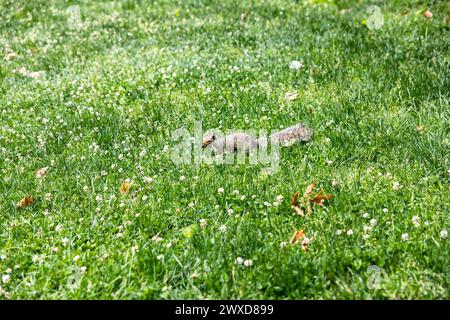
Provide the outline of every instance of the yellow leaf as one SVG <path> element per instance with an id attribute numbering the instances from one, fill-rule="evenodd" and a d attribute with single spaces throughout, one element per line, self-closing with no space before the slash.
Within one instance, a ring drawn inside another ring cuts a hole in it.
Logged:
<path id="1" fill-rule="evenodd" d="M 121 194 L 124 195 L 128 193 L 131 187 L 132 183 L 128 182 L 124 181 L 126 182 L 123 182 L 120 188 L 120 190 L 119 188 Z"/>

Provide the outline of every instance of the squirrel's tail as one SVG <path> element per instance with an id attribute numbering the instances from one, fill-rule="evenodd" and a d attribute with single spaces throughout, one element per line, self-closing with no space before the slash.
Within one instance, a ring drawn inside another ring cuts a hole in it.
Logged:
<path id="1" fill-rule="evenodd" d="M 297 124 L 287 128 L 272 135 L 271 134 L 271 138 L 276 137 L 282 146 L 288 146 L 293 144 L 297 142 L 304 142 L 310 140 L 312 133 L 310 129 L 303 124 Z"/>

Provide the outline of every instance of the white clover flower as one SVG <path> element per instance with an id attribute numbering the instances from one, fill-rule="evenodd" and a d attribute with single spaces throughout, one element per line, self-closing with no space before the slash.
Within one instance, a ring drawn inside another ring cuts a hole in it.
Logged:
<path id="1" fill-rule="evenodd" d="M 148 198 L 148 196 L 147 195 L 143 195 L 142 197 L 142 201 L 146 201 Z"/>
<path id="2" fill-rule="evenodd" d="M 408 233 L 403 233 L 401 236 L 402 241 L 408 241 L 409 240 L 409 236 Z"/>
<path id="3" fill-rule="evenodd" d="M 220 193 L 224 193 L 224 188 L 218 188 L 217 192 Z"/>
<path id="4" fill-rule="evenodd" d="M 163 241 L 163 238 L 159 237 L 159 235 L 154 235 L 156 236 L 153 236 L 151 240 L 155 242 L 159 242 Z"/>
<path id="5" fill-rule="evenodd" d="M 237 263 L 235 264 L 241 265 L 243 262 L 244 261 L 242 257 L 237 257 L 235 261 Z"/>
<path id="6" fill-rule="evenodd" d="M 160 254 L 162 255 L 159 255 L 155 258 L 158 258 L 156 259 L 160 261 L 164 259 L 164 255 Z"/>
<path id="7" fill-rule="evenodd" d="M 412 222 L 415 227 L 419 227 L 420 225 L 420 218 L 417 216 L 413 216 L 412 218 Z"/>
<path id="8" fill-rule="evenodd" d="M 61 232 L 63 229 L 63 227 L 59 224 L 55 227 L 55 231 L 57 232 Z"/>
<path id="9" fill-rule="evenodd" d="M 191 202 L 191 203 L 188 204 L 189 209 L 190 208 L 194 208 L 195 204 Z"/>
<path id="10" fill-rule="evenodd" d="M 182 181 L 186 180 L 186 177 L 182 175 L 182 176 L 179 177 L 179 180 Z"/>
<path id="11" fill-rule="evenodd" d="M 68 241 L 69 242 L 68 238 L 64 238 L 60 241 L 62 242 L 64 246 L 67 245 Z"/>
<path id="12" fill-rule="evenodd" d="M 123 233 L 122 232 L 118 232 L 120 233 L 117 233 L 117 238 L 122 238 L 123 237 Z"/>
<path id="13" fill-rule="evenodd" d="M 86 184 L 83 188 L 83 192 L 84 190 L 85 192 L 89 191 L 89 188 Z"/>
<path id="14" fill-rule="evenodd" d="M 146 176 L 144 177 L 143 178 L 144 182 L 149 183 L 153 182 L 153 178 Z"/>
<path id="15" fill-rule="evenodd" d="M 445 229 L 440 231 L 440 235 L 441 239 L 446 239 L 448 235 L 448 231 Z"/>
<path id="16" fill-rule="evenodd" d="M 341 235 L 342 233 L 342 231 L 340 230 L 336 230 L 335 234 L 337 235 Z"/>
<path id="17" fill-rule="evenodd" d="M 244 196 L 243 194 L 240 198 L 241 201 L 244 201 L 246 198 L 245 194 Z"/>
<path id="18" fill-rule="evenodd" d="M 361 216 L 364 216 L 362 217 L 366 219 L 370 216 L 369 215 L 368 213 L 365 213 Z"/>
<path id="19" fill-rule="evenodd" d="M 290 63 L 289 68 L 292 70 L 297 70 L 303 67 L 303 66 L 302 62 L 295 60 Z"/>
<path id="20" fill-rule="evenodd" d="M 281 243 L 280 241 L 280 248 L 282 248 L 286 247 L 288 243 L 286 241 L 282 241 Z"/>
<path id="21" fill-rule="evenodd" d="M 278 202 L 282 202 L 284 198 L 282 195 L 277 195 L 276 200 Z"/>
<path id="22" fill-rule="evenodd" d="M 78 255 L 73 258 L 73 262 L 75 262 L 79 260 L 80 258 L 80 256 Z"/>
<path id="23" fill-rule="evenodd" d="M 399 190 L 402 186 L 399 182 L 395 181 L 392 186 L 393 190 Z"/>
<path id="24" fill-rule="evenodd" d="M 387 213 L 388 211 L 388 209 L 386 208 L 384 208 L 382 209 L 383 213 Z"/>
<path id="25" fill-rule="evenodd" d="M 245 267 L 251 267 L 253 265 L 253 261 L 250 259 L 246 259 L 243 263 Z"/>
<path id="26" fill-rule="evenodd" d="M 3 260 L 7 260 L 7 256 L 5 255 L 0 255 L 0 260 L 5 261 Z"/>
<path id="27" fill-rule="evenodd" d="M 118 158 L 121 162 L 124 158 L 124 155 L 123 154 L 119 154 Z"/>
<path id="28" fill-rule="evenodd" d="M 230 208 L 227 210 L 227 212 L 229 215 L 233 214 L 234 210 Z"/>
<path id="29" fill-rule="evenodd" d="M 231 193 L 234 195 L 239 195 L 239 191 L 237 190 L 235 190 Z"/>
<path id="30" fill-rule="evenodd" d="M 5 274 L 7 275 L 3 275 L 2 278 L 2 283 L 6 284 L 10 282 L 11 280 L 11 278 L 9 274 Z"/>
<path id="31" fill-rule="evenodd" d="M 350 229 L 345 233 L 349 236 L 350 236 L 354 234 L 353 230 L 351 229 Z"/>
<path id="32" fill-rule="evenodd" d="M 52 250 L 52 252 L 56 252 L 55 253 L 59 252 L 59 248 L 58 247 L 54 247 Z"/>
<path id="33" fill-rule="evenodd" d="M 370 220 L 370 225 L 373 227 L 377 225 L 377 220 L 373 218 L 373 219 Z"/>
<path id="34" fill-rule="evenodd" d="M 202 219 L 199 220 L 200 224 L 201 229 L 202 228 L 205 228 L 207 225 L 207 220 L 202 218 Z"/>
<path id="35" fill-rule="evenodd" d="M 32 260 L 34 263 L 40 261 L 40 257 L 38 255 L 34 255 L 32 259 Z"/>
<path id="36" fill-rule="evenodd" d="M 80 266 L 80 270 L 81 274 L 84 274 L 86 272 L 87 268 L 86 266 L 82 266 L 81 268 Z"/>
<path id="37" fill-rule="evenodd" d="M 363 226 L 364 233 L 365 232 L 367 232 L 372 230 L 372 227 L 370 226 L 365 226 L 367 225 Z"/>
<path id="38" fill-rule="evenodd" d="M 219 227 L 219 231 L 224 232 L 226 232 L 227 228 L 226 225 L 222 225 Z"/>

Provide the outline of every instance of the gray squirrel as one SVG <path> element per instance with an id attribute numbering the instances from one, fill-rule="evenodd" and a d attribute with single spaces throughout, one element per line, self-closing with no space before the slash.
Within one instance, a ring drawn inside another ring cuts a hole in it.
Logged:
<path id="1" fill-rule="evenodd" d="M 248 151 L 253 150 L 258 147 L 265 147 L 267 144 L 267 140 L 276 141 L 283 146 L 288 146 L 298 142 L 305 142 L 311 139 L 311 131 L 303 124 L 297 124 L 273 134 L 267 139 L 263 137 L 256 139 L 251 135 L 243 132 L 232 133 L 224 136 L 215 133 L 205 136 L 202 146 L 203 149 L 208 148 L 214 148 L 216 152 L 222 152 L 224 151 L 229 152 Z"/>

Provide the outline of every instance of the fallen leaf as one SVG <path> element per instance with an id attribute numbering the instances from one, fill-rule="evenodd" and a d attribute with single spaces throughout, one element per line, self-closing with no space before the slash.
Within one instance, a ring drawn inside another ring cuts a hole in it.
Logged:
<path id="1" fill-rule="evenodd" d="M 424 17 L 428 18 L 432 18 L 433 15 L 431 11 L 427 10 L 426 11 L 425 10 L 423 14 L 424 16 Z"/>
<path id="2" fill-rule="evenodd" d="M 121 194 L 124 195 L 128 193 L 131 187 L 131 184 L 133 183 L 128 182 L 124 181 L 126 182 L 123 182 L 120 188 L 120 190 L 119 188 Z"/>
<path id="3" fill-rule="evenodd" d="M 295 244 L 297 243 L 305 237 L 305 234 L 303 229 L 301 229 L 296 231 L 290 241 L 291 244 Z"/>
<path id="4" fill-rule="evenodd" d="M 290 92 L 286 93 L 285 97 L 286 101 L 293 101 L 298 97 L 298 93 L 296 92 Z"/>
<path id="5" fill-rule="evenodd" d="M 416 130 L 420 133 L 422 133 L 427 129 L 423 126 L 419 125 L 417 127 L 416 125 Z"/>
<path id="6" fill-rule="evenodd" d="M 303 193 L 303 198 L 305 198 L 309 196 L 312 192 L 316 186 L 316 183 L 314 182 L 310 184 L 305 190 L 304 195 Z"/>
<path id="7" fill-rule="evenodd" d="M 194 234 L 196 230 L 196 225 L 193 224 L 188 226 L 184 228 L 183 228 L 181 232 L 183 236 L 187 238 L 191 238 Z"/>
<path id="8" fill-rule="evenodd" d="M 14 59 L 15 57 L 16 59 L 17 54 L 15 52 L 11 51 L 7 53 L 6 53 L 4 58 L 5 58 L 6 61 L 10 61 Z"/>
<path id="9" fill-rule="evenodd" d="M 304 216 L 304 211 L 299 207 L 294 206 L 293 208 L 296 214 L 302 216 Z"/>
<path id="10" fill-rule="evenodd" d="M 299 207 L 298 200 L 298 196 L 299 192 L 295 192 L 293 196 L 292 202 L 292 206 L 296 214 L 301 215 L 299 216 L 304 216 L 304 214 L 303 210 Z"/>
<path id="11" fill-rule="evenodd" d="M 34 202 L 34 199 L 30 196 L 29 195 L 25 197 L 18 202 L 17 207 L 24 208 L 28 207 L 30 205 Z"/>
<path id="12" fill-rule="evenodd" d="M 37 178 L 41 178 L 45 177 L 48 171 L 48 167 L 43 167 L 45 168 L 42 168 L 36 171 L 36 176 Z"/>
<path id="13" fill-rule="evenodd" d="M 298 203 L 298 196 L 299 192 L 295 192 L 293 196 L 292 203 L 292 204 L 294 207 L 298 207 L 299 206 Z"/>
<path id="14" fill-rule="evenodd" d="M 324 201 L 332 198 L 334 196 L 331 194 L 325 194 L 323 190 L 321 188 L 319 192 L 313 199 L 310 200 L 310 201 L 317 204 L 317 205 L 322 206 L 323 206 Z"/>

